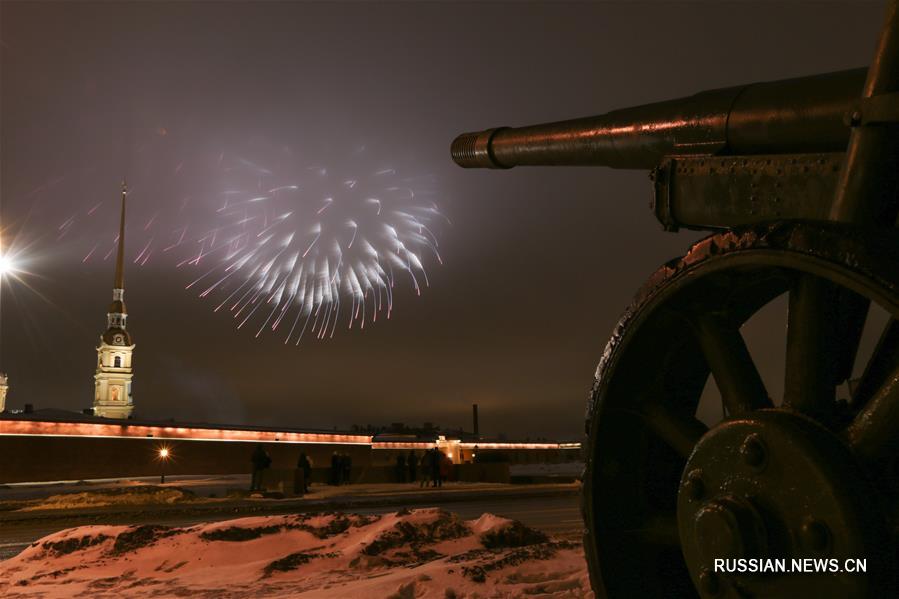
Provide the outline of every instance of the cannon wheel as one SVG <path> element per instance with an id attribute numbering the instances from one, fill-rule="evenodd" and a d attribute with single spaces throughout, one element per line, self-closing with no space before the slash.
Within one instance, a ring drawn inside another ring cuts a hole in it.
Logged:
<path id="1" fill-rule="evenodd" d="M 893 570 L 897 560 L 897 445 L 899 434 L 899 238 L 893 230 L 865 230 L 841 224 L 803 221 L 757 225 L 713 235 L 695 244 L 684 257 L 670 262 L 654 273 L 620 321 L 598 365 L 587 413 L 588 445 L 582 507 L 586 525 L 584 545 L 593 586 L 599 597 L 897 597 Z M 776 405 L 770 400 L 739 329 L 760 308 L 786 291 L 789 295 L 784 398 Z M 714 573 L 713 560 L 751 557 L 790 558 L 839 558 L 866 558 L 867 575 L 836 573 L 823 575 Z M 834 389 L 850 374 L 870 301 L 879 305 L 892 316 L 850 400 L 838 400 Z M 696 418 L 697 406 L 710 372 L 721 394 L 723 419 L 710 428 Z"/>

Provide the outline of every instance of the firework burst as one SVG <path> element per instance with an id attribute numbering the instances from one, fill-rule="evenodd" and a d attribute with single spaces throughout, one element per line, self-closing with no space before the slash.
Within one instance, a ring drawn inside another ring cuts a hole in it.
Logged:
<path id="1" fill-rule="evenodd" d="M 225 187 L 218 196 L 215 226 L 201 234 L 192 253 L 178 264 L 203 270 L 188 286 L 203 298 L 214 299 L 215 311 L 229 311 L 241 327 L 252 326 L 257 337 L 267 330 L 284 332 L 284 343 L 299 344 L 305 334 L 321 339 L 332 337 L 340 326 L 360 329 L 381 317 L 391 318 L 396 283 L 404 278 L 417 295 L 429 284 L 424 262 L 440 259 L 437 239 L 431 228 L 441 216 L 436 205 L 431 177 L 409 177 L 390 167 L 374 167 L 363 147 L 337 164 L 305 164 L 286 150 L 278 153 L 273 166 L 242 158 L 219 156 Z"/>
<path id="2" fill-rule="evenodd" d="M 364 328 L 366 324 L 392 315 L 395 290 L 409 289 L 418 295 L 429 284 L 426 266 L 440 261 L 436 232 L 447 220 L 437 209 L 435 180 L 430 175 L 411 175 L 396 165 L 384 164 L 365 147 L 327 158 L 317 151 L 314 157 L 259 141 L 197 152 L 193 139 L 160 130 L 136 149 L 136 158 L 128 169 L 129 201 L 126 232 L 129 261 L 135 267 L 177 268 L 184 273 L 187 289 L 210 302 L 216 312 L 231 312 L 239 328 L 250 328 L 258 336 L 268 330 L 284 333 L 284 343 L 298 343 L 304 337 L 331 338 L 339 328 Z M 39 220 L 57 222 L 50 235 L 61 252 L 77 257 L 82 263 L 107 262 L 113 258 L 118 240 L 118 210 L 105 187 L 78 187 L 103 165 L 97 165 L 50 180 L 19 198 L 39 211 Z M 58 214 L 58 207 L 70 206 L 71 198 L 82 195 L 88 199 L 75 211 Z"/>

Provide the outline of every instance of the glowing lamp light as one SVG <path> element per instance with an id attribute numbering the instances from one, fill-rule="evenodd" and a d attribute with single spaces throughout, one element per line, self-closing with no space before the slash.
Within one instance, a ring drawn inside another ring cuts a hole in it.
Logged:
<path id="1" fill-rule="evenodd" d="M 160 463 L 160 484 L 165 484 L 165 465 L 168 460 L 171 456 L 170 448 L 166 447 L 159 447 L 157 451 L 157 458 Z"/>

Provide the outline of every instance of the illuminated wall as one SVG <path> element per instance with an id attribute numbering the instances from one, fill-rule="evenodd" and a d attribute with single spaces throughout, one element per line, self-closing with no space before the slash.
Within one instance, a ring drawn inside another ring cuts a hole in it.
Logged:
<path id="1" fill-rule="evenodd" d="M 300 452 L 306 452 L 317 468 L 326 468 L 334 451 L 351 455 L 354 468 L 380 467 L 393 464 L 397 453 L 413 450 L 419 455 L 435 445 L 457 464 L 471 462 L 477 444 L 441 437 L 435 442 L 374 442 L 371 436 L 341 433 L 267 430 L 231 427 L 178 426 L 128 421 L 118 422 L 62 422 L 0 417 L 0 454 L 7 457 L 0 465 L 0 483 L 103 478 L 157 475 L 161 469 L 157 459 L 161 448 L 170 448 L 171 456 L 165 467 L 167 474 L 236 474 L 250 472 L 250 455 L 257 444 L 262 444 L 273 460 L 272 468 L 295 468 Z M 503 451 L 511 455 L 528 454 L 528 461 L 541 454 L 556 460 L 561 451 L 578 448 L 580 444 L 538 443 L 486 443 L 479 444 L 479 451 Z"/>

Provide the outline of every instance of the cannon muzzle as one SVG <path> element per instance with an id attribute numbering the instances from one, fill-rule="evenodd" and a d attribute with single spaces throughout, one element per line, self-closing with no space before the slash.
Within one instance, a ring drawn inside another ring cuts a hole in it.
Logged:
<path id="1" fill-rule="evenodd" d="M 668 156 L 777 154 L 845 151 L 850 130 L 847 118 L 862 95 L 866 69 L 861 68 L 827 74 L 706 91 L 689 97 L 618 110 L 603 115 L 515 128 L 502 127 L 462 134 L 453 141 L 451 150 L 454 161 L 465 168 L 510 168 L 516 166 L 570 165 L 593 166 L 597 165 L 629 169 L 652 169 Z"/>

